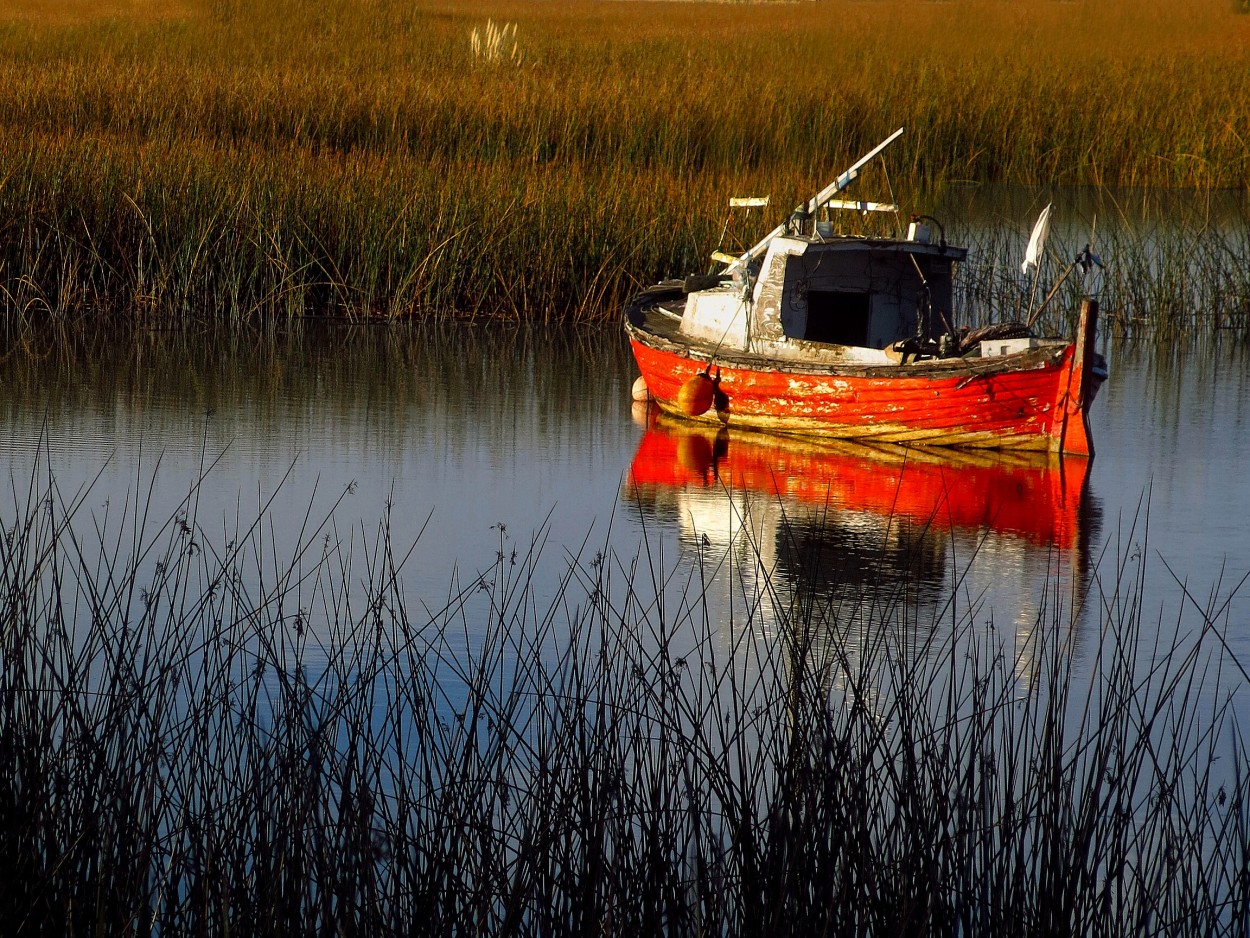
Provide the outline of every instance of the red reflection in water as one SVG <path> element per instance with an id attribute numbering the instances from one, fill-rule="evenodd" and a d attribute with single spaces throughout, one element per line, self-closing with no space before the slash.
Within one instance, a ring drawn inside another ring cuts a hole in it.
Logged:
<path id="1" fill-rule="evenodd" d="M 773 495 L 799 503 L 872 512 L 942 528 L 979 529 L 1018 536 L 1037 546 L 1078 547 L 1082 528 L 1082 499 L 1090 460 L 974 451 L 924 450 L 714 431 L 652 417 L 630 468 L 629 483 L 640 488 L 685 489 L 715 486 Z"/>

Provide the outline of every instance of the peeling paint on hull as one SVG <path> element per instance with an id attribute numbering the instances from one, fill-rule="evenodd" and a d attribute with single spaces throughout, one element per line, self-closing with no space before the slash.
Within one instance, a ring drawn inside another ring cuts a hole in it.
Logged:
<path id="1" fill-rule="evenodd" d="M 1097 384 L 1090 376 L 1095 307 L 1088 318 L 1083 312 L 1081 330 L 1073 343 L 986 360 L 925 362 L 918 365 L 834 370 L 828 367 L 806 370 L 788 363 L 785 369 L 730 356 L 715 356 L 654 336 L 636 327 L 627 327 L 636 360 L 647 385 L 661 409 L 688 420 L 674 402 L 682 383 L 713 365 L 729 406 L 697 418 L 701 422 L 773 432 L 823 436 L 877 443 L 1035 450 L 1090 456 L 1093 452 L 1086 418 Z"/>

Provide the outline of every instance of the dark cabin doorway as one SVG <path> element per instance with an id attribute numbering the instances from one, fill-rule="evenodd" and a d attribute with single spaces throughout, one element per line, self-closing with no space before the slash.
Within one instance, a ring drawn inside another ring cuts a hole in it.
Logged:
<path id="1" fill-rule="evenodd" d="M 870 311 L 870 295 L 866 293 L 835 291 L 813 291 L 808 292 L 808 314 L 804 339 L 833 344 L 865 347 L 868 342 Z"/>

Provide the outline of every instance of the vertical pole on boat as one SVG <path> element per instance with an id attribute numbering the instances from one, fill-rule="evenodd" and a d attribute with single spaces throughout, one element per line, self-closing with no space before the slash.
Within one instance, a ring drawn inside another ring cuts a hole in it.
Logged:
<path id="1" fill-rule="evenodd" d="M 1057 405 L 1063 408 L 1058 421 L 1059 453 L 1093 457 L 1094 450 L 1088 422 L 1090 380 L 1095 354 L 1095 342 L 1098 314 L 1098 302 L 1088 297 L 1082 300 L 1067 388 Z"/>

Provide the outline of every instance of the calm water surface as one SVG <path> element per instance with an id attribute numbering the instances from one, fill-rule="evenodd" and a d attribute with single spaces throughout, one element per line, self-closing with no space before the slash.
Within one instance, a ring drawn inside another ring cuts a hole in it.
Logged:
<path id="1" fill-rule="evenodd" d="M 0 467 L 7 487 L 0 512 L 6 530 L 29 511 L 30 492 L 52 480 L 65 503 L 81 500 L 74 521 L 87 548 L 113 530 L 103 553 L 138 554 L 133 529 L 158 530 L 170 519 L 191 516 L 209 540 L 231 541 L 260 517 L 268 560 L 276 570 L 299 562 L 308 545 L 377 545 L 385 523 L 402 568 L 408 602 L 434 610 L 503 555 L 539 550 L 536 593 L 553 596 L 570 561 L 606 552 L 625 563 L 641 551 L 651 567 L 704 578 L 723 612 L 761 590 L 784 601 L 802 592 L 862 605 L 902 595 L 932 627 L 952 614 L 949 599 L 985 628 L 1026 633 L 1056 596 L 1142 576 L 1147 620 L 1171 627 L 1181 614 L 1195 628 L 1194 603 L 1216 609 L 1234 655 L 1250 665 L 1250 589 L 1234 589 L 1250 568 L 1250 362 L 1240 349 L 1210 343 L 1182 349 L 1116 345 L 1106 348 L 1112 373 L 1092 411 L 1098 456 L 1088 465 L 991 456 L 949 458 L 689 432 L 631 408 L 632 359 L 619 331 L 543 331 L 465 326 L 438 330 L 306 326 L 279 333 L 150 334 L 53 345 L 35 354 L 14 349 L 0 364 Z M 1075 656 L 1088 659 L 1099 646 L 1099 615 L 1089 609 L 1074 618 Z"/>

